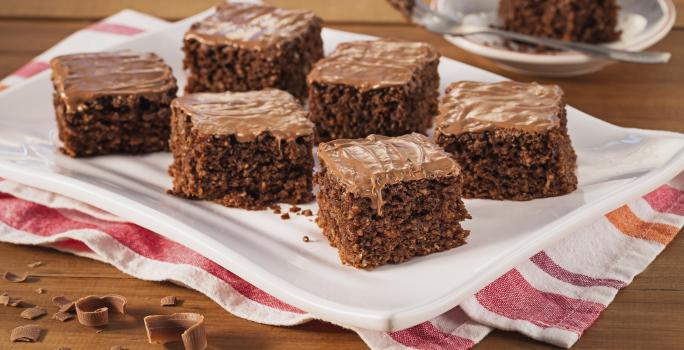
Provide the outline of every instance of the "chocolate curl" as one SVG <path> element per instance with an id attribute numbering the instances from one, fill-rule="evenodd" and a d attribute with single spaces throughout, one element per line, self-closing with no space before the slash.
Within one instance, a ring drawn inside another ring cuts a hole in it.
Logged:
<path id="1" fill-rule="evenodd" d="M 196 313 L 178 313 L 170 315 L 151 315 L 144 318 L 149 343 L 154 344 L 163 344 L 182 340 L 184 345 L 185 350 L 201 350 L 206 349 L 207 345 L 206 333 L 204 325 L 204 316 Z"/>
<path id="2" fill-rule="evenodd" d="M 93 296 L 88 296 L 80 299 L 75 302 L 75 306 L 78 320 L 82 325 L 94 327 L 99 326 L 103 326 L 108 324 L 108 313 L 109 309 L 113 309 L 122 314 L 125 314 L 127 301 L 125 297 L 117 295 L 109 295 L 101 297 Z"/>
<path id="3" fill-rule="evenodd" d="M 28 277 L 28 273 L 25 273 L 21 276 L 15 274 L 11 272 L 8 271 L 4 273 L 3 278 L 8 281 L 11 282 L 16 283 L 20 283 L 26 281 Z"/>
<path id="4" fill-rule="evenodd" d="M 38 261 L 31 263 L 27 265 L 28 267 L 32 269 L 43 265 L 44 263 L 41 261 Z"/>
<path id="5" fill-rule="evenodd" d="M 63 296 L 56 296 L 52 298 L 52 300 L 53 304 L 59 308 L 59 312 L 61 312 L 65 313 L 73 311 L 75 308 L 75 303 L 72 301 Z"/>
<path id="6" fill-rule="evenodd" d="M 176 306 L 177 302 L 177 298 L 174 296 L 164 296 L 160 301 L 160 305 L 163 306 Z"/>
<path id="7" fill-rule="evenodd" d="M 73 313 L 63 312 L 58 312 L 54 314 L 53 314 L 52 318 L 61 322 L 65 322 L 75 317 Z"/>
<path id="8" fill-rule="evenodd" d="M 23 318 L 31 320 L 35 319 L 47 314 L 47 310 L 43 308 L 37 307 L 33 307 L 25 309 L 21 312 L 20 316 Z"/>
<path id="9" fill-rule="evenodd" d="M 40 337 L 42 330 L 39 326 L 35 325 L 25 325 L 14 328 L 11 332 L 10 337 L 10 342 L 36 342 Z"/>

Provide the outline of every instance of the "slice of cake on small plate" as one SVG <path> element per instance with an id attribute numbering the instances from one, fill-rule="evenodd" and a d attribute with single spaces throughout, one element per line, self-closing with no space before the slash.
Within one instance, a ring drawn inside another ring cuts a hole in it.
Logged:
<path id="1" fill-rule="evenodd" d="M 396 137 L 373 135 L 360 139 L 340 139 L 319 145 L 318 152 L 321 168 L 314 177 L 320 188 L 317 198 L 319 209 L 317 223 L 332 245 L 337 248 L 342 262 L 358 268 L 371 268 L 390 263 L 401 263 L 415 256 L 425 255 L 450 249 L 464 244 L 469 232 L 461 227 L 461 222 L 470 217 L 461 199 L 462 179 L 460 167 L 449 155 L 423 135 L 414 133 Z"/>
<path id="2" fill-rule="evenodd" d="M 577 188 L 576 157 L 566 127 L 567 121 L 563 91 L 558 86 L 515 82 L 486 83 L 466 81 L 460 81 L 450 85 L 440 103 L 440 113 L 436 119 L 434 140 L 455 158 L 462 168 L 464 183 L 464 198 L 524 200 L 562 195 L 573 191 Z"/>
<path id="3" fill-rule="evenodd" d="M 305 111 L 295 98 L 285 91 L 271 89 L 250 92 L 202 93 L 189 94 L 172 101 L 171 148 L 174 162 L 168 170 L 174 181 L 171 193 L 187 198 L 211 200 L 226 206 L 250 209 L 263 209 L 272 204 L 279 202 L 297 204 L 313 200 L 312 183 L 314 161 L 312 151 L 314 126 L 307 118 Z"/>

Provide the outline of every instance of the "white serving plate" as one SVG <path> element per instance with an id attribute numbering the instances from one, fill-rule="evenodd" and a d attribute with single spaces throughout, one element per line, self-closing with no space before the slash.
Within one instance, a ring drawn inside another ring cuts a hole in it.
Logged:
<path id="1" fill-rule="evenodd" d="M 88 159 L 72 159 L 57 153 L 49 71 L 0 95 L 0 177 L 69 196 L 116 214 L 195 250 L 281 300 L 327 320 L 343 325 L 383 331 L 403 329 L 432 318 L 450 309 L 521 261 L 628 200 L 651 190 L 684 169 L 684 136 L 680 134 L 620 128 L 603 122 L 573 108 L 568 108 L 569 128 L 579 159 L 579 189 L 571 195 L 527 202 L 470 200 L 465 203 L 474 218 L 464 224 L 472 232 L 467 245 L 445 252 L 415 259 L 403 264 L 386 266 L 370 271 L 359 270 L 340 264 L 336 250 L 330 246 L 310 218 L 293 215 L 291 220 L 284 221 L 269 211 L 253 212 L 222 207 L 213 203 L 180 199 L 164 193 L 171 184 L 166 169 L 172 159 L 167 152 L 143 156 L 106 156 Z M 188 25 L 198 18 L 190 18 L 159 32 L 146 34 L 113 48 L 156 52 L 172 66 L 181 86 L 186 82 L 181 67 L 181 38 Z M 458 79 L 497 81 L 504 78 L 444 57 L 440 63 L 441 88 Z M 339 43 L 369 37 L 326 29 L 323 34 L 327 53 Z M 312 243 L 302 243 L 303 234 L 312 237 Z M 315 204 L 302 206 L 317 211 Z"/>
<path id="2" fill-rule="evenodd" d="M 515 72 L 540 76 L 553 76 L 557 77 L 581 75 L 595 72 L 615 62 L 595 58 L 576 52 L 544 53 L 530 53 L 514 51 L 506 47 L 498 37 L 489 35 L 476 35 L 465 37 L 444 36 L 448 41 L 461 48 L 472 53 L 492 59 L 502 67 Z M 620 7 L 618 28 L 623 32 L 620 40 L 605 45 L 609 47 L 633 51 L 639 51 L 647 49 L 662 39 L 669 33 L 675 22 L 676 14 L 674 3 L 670 0 L 617 0 Z M 464 22 L 485 26 L 497 25 L 499 22 L 497 13 L 499 0 L 462 1 L 438 0 L 435 8 L 442 13 L 458 18 L 463 18 Z"/>

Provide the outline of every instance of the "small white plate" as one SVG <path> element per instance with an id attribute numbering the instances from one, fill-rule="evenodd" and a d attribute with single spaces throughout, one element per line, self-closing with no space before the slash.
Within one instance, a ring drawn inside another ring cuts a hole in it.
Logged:
<path id="1" fill-rule="evenodd" d="M 339 324 L 383 331 L 402 329 L 432 318 L 450 309 L 521 261 L 628 200 L 655 188 L 684 169 L 684 136 L 680 134 L 620 128 L 603 122 L 573 108 L 568 108 L 569 130 L 579 157 L 579 189 L 570 195 L 526 202 L 470 200 L 465 203 L 473 218 L 464 224 L 472 232 L 467 245 L 441 253 L 413 259 L 404 264 L 384 266 L 370 272 L 340 265 L 336 250 L 330 246 L 310 218 L 293 215 L 291 220 L 284 221 L 269 211 L 256 212 L 227 208 L 208 202 L 184 200 L 164 193 L 171 183 L 166 170 L 172 158 L 167 152 L 141 156 L 106 156 L 87 159 L 72 159 L 57 153 L 49 71 L 44 73 L 0 95 L 0 177 L 72 197 L 120 216 L 187 246 L 237 274 L 254 285 L 287 303 Z M 156 52 L 171 65 L 181 85 L 186 82 L 181 67 L 181 41 L 184 31 L 197 18 L 190 18 L 162 31 L 143 35 L 113 49 L 130 49 Z M 440 63 L 441 89 L 455 80 L 500 81 L 503 77 L 445 58 Z M 325 29 L 323 33 L 326 52 L 330 52 L 339 42 L 368 38 L 361 35 Z M 304 235 L 311 237 L 312 243 L 301 242 Z M 302 207 L 316 211 L 315 203 Z"/>
<path id="2" fill-rule="evenodd" d="M 614 62 L 595 58 L 576 52 L 532 53 L 514 51 L 506 47 L 498 37 L 490 35 L 475 35 L 466 37 L 444 36 L 448 41 L 461 48 L 472 53 L 492 59 L 501 66 L 515 72 L 540 76 L 553 76 L 557 77 L 581 75 L 597 71 Z M 655 44 L 667 35 L 675 23 L 676 10 L 672 0 L 618 0 L 620 7 L 618 27 L 622 32 L 621 40 L 605 45 L 610 47 L 634 51 L 641 51 Z M 450 16 L 461 18 L 467 23 L 485 26 L 495 25 L 499 23 L 497 14 L 498 0 L 460 1 L 438 0 L 435 9 Z"/>

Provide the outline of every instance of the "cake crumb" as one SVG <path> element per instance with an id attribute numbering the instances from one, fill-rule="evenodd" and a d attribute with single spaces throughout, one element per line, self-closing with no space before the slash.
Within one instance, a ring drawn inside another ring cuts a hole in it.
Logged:
<path id="1" fill-rule="evenodd" d="M 310 238 L 306 235 L 304 235 L 302 239 L 303 241 L 303 242 L 307 243 L 310 242 Z"/>
<path id="2" fill-rule="evenodd" d="M 282 209 L 281 210 L 281 206 L 277 204 L 273 205 L 272 205 L 268 208 L 272 210 L 274 214 L 280 214 Z"/>
<path id="3" fill-rule="evenodd" d="M 294 205 L 289 208 L 289 212 L 297 213 L 298 212 L 302 209 L 301 208 L 295 205 Z"/>
<path id="4" fill-rule="evenodd" d="M 101 333 L 105 330 L 99 329 L 94 332 L 97 334 Z"/>
<path id="5" fill-rule="evenodd" d="M 290 219 L 290 217 L 289 213 L 285 213 L 281 215 L 281 219 L 286 220 Z"/>
<path id="6" fill-rule="evenodd" d="M 36 291 L 35 292 L 38 294 L 44 294 L 45 292 L 46 291 L 42 288 L 38 288 L 34 290 Z"/>
<path id="7" fill-rule="evenodd" d="M 313 212 L 309 209 L 306 209 L 301 212 L 302 215 L 307 216 L 313 216 Z"/>

